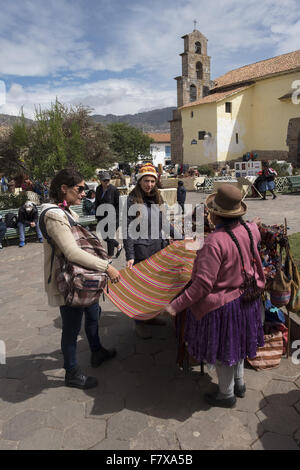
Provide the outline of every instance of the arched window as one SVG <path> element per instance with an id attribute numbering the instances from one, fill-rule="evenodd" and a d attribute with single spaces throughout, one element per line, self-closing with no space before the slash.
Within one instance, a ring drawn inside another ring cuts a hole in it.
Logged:
<path id="1" fill-rule="evenodd" d="M 195 44 L 195 53 L 197 54 L 201 54 L 201 44 L 198 40 Z"/>
<path id="2" fill-rule="evenodd" d="M 197 89 L 195 85 L 191 85 L 190 88 L 190 99 L 191 103 L 192 101 L 196 101 L 197 97 Z"/>
<path id="3" fill-rule="evenodd" d="M 203 77 L 203 67 L 201 62 L 197 62 L 196 65 L 196 73 L 197 79 L 201 79 L 202 81 Z"/>

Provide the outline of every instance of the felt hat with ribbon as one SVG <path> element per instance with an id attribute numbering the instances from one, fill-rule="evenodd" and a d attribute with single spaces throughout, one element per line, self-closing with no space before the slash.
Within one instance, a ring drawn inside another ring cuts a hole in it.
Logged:
<path id="1" fill-rule="evenodd" d="M 220 185 L 216 192 L 207 197 L 206 201 L 206 205 L 209 211 L 214 214 L 220 217 L 231 218 L 241 217 L 246 214 L 247 210 L 247 205 L 242 201 L 243 195 L 239 188 L 233 185 L 226 183 Z"/>

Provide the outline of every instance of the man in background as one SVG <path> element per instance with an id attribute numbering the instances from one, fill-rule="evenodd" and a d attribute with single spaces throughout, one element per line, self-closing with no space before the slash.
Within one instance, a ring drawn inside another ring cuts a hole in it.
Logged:
<path id="1" fill-rule="evenodd" d="M 18 219 L 19 241 L 19 247 L 24 247 L 25 243 L 25 227 L 28 226 L 35 229 L 37 234 L 38 239 L 40 243 L 43 243 L 43 239 L 42 234 L 39 228 L 38 221 L 38 212 L 37 208 L 35 204 L 29 201 L 28 200 L 25 204 L 20 207 L 18 214 Z"/>
<path id="2" fill-rule="evenodd" d="M 105 172 L 100 175 L 100 184 L 96 190 L 95 206 L 96 214 L 96 218 L 98 222 L 102 220 L 107 217 L 107 212 L 100 216 L 97 216 L 97 211 L 98 207 L 104 204 L 111 204 L 115 208 L 116 214 L 116 231 L 119 226 L 119 198 L 120 194 L 118 189 L 110 183 L 111 178 L 109 172 Z M 111 258 L 113 257 L 115 248 L 117 249 L 115 257 L 118 258 L 123 248 L 121 244 L 114 238 L 110 238 L 107 236 L 108 230 L 108 223 L 102 229 L 101 237 L 107 242 L 107 247 L 108 257 Z"/>

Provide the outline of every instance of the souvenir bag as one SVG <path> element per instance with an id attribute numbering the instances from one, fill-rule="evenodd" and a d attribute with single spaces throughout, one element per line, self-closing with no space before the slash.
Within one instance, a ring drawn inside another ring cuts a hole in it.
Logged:
<path id="1" fill-rule="evenodd" d="M 291 277 L 291 281 L 290 292 L 291 292 L 290 299 L 286 307 L 288 311 L 294 312 L 296 313 L 300 311 L 300 277 L 298 269 L 292 257 L 290 250 L 290 246 L 288 246 L 288 264 L 289 276 Z"/>
<path id="2" fill-rule="evenodd" d="M 290 300 L 291 294 L 291 277 L 289 273 L 289 265 L 288 250 L 286 247 L 286 259 L 284 265 L 282 263 L 282 258 L 283 246 L 280 249 L 280 254 L 278 262 L 277 267 L 276 273 L 269 290 L 270 294 L 270 299 L 271 303 L 277 307 L 287 306 Z"/>
<path id="3" fill-rule="evenodd" d="M 281 331 L 277 331 L 272 334 L 264 335 L 264 346 L 257 349 L 257 353 L 255 358 L 247 358 L 247 360 L 254 369 L 259 370 L 274 368 L 280 365 L 281 358 L 283 354 L 283 336 Z"/>
<path id="4" fill-rule="evenodd" d="M 60 267 L 56 270 L 55 275 L 58 290 L 64 297 L 66 305 L 76 307 L 86 307 L 98 302 L 101 294 L 107 283 L 107 274 L 102 272 L 86 268 L 70 261 L 62 254 L 58 258 Z M 106 251 L 102 246 L 100 240 L 94 235 L 82 226 L 76 223 L 68 213 L 64 211 L 68 218 L 71 226 L 71 230 L 77 244 L 81 249 L 93 255 L 105 260 L 109 258 Z M 48 208 L 41 214 L 39 223 L 42 233 L 52 248 L 50 275 L 48 281 L 48 285 L 51 281 L 53 264 L 55 253 L 55 246 L 50 237 L 48 236 L 44 220 L 45 213 L 52 208 Z"/>

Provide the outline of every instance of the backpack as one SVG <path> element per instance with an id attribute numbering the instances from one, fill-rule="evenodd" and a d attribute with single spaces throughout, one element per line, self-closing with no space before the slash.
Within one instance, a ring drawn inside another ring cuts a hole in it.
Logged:
<path id="1" fill-rule="evenodd" d="M 99 271 L 89 269 L 71 262 L 62 254 L 58 256 L 59 266 L 55 273 L 58 290 L 64 297 L 66 305 L 74 307 L 86 307 L 98 302 L 101 294 L 107 283 L 107 274 Z M 62 209 L 67 216 L 71 227 L 72 233 L 78 246 L 85 251 L 95 256 L 107 260 L 108 256 L 106 251 L 97 237 L 79 224 L 78 225 L 67 212 Z M 55 253 L 55 245 L 47 233 L 44 218 L 47 211 L 54 208 L 52 207 L 46 209 L 41 213 L 39 221 L 40 230 L 45 238 L 52 248 L 50 275 L 48 279 L 48 285 L 51 281 L 52 275 L 52 270 Z"/>
<path id="2" fill-rule="evenodd" d="M 18 220 L 18 216 L 14 213 L 10 212 L 5 215 L 4 221 L 7 228 L 17 228 Z"/>

